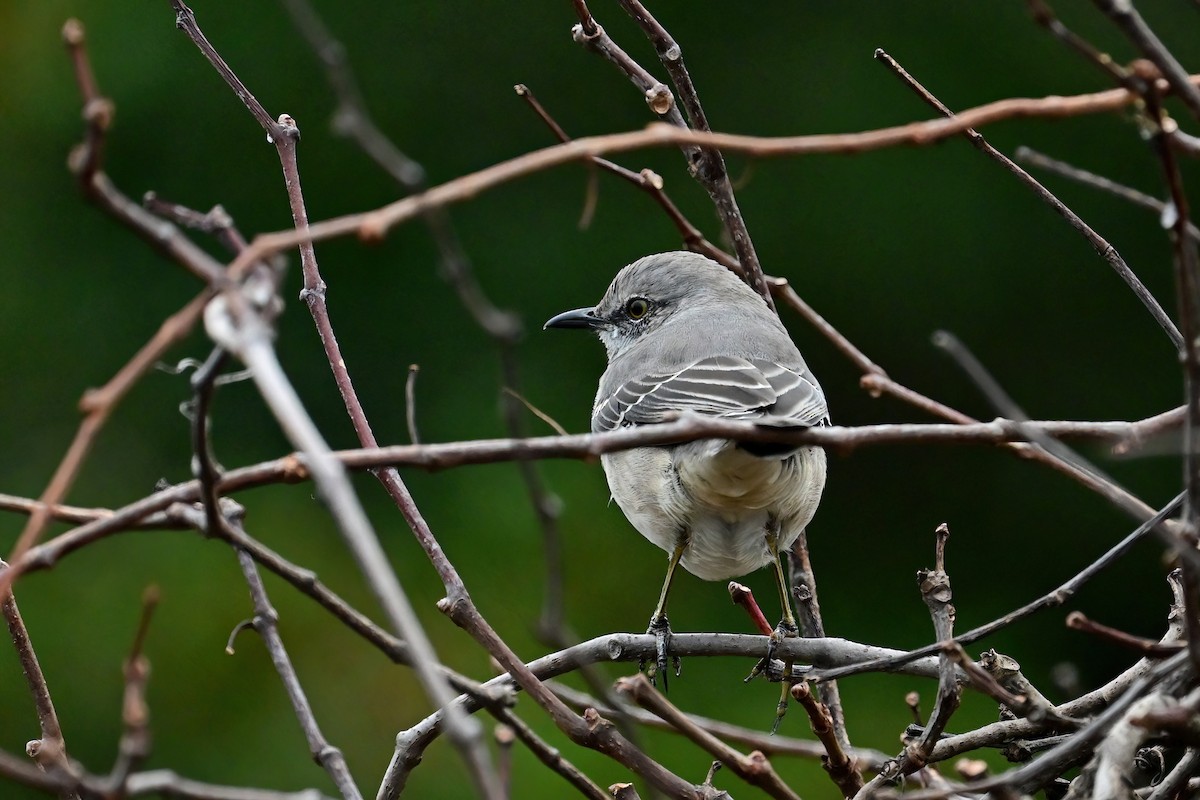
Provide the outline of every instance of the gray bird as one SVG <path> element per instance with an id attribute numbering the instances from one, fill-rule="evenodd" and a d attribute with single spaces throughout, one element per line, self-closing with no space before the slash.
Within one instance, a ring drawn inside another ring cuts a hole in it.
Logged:
<path id="1" fill-rule="evenodd" d="M 548 320 L 543 328 L 586 328 L 597 332 L 607 351 L 609 365 L 601 378 L 591 417 L 592 432 L 665 422 L 687 413 L 782 427 L 811 427 L 830 423 L 824 394 L 780 321 L 762 298 L 726 268 L 703 256 L 688 252 L 669 252 L 645 257 L 621 269 L 597 306 L 564 312 Z M 664 446 L 643 447 L 602 456 L 601 461 L 613 498 L 636 530 L 670 555 L 667 574 L 647 632 L 657 635 L 656 662 L 650 675 L 666 676 L 670 629 L 666 613 L 667 598 L 677 565 L 705 580 L 727 580 L 773 564 L 784 615 L 771 637 L 767 655 L 751 676 L 768 664 L 779 640 L 798 634 L 779 553 L 793 545 L 815 513 L 826 480 L 826 457 L 819 447 L 708 440 Z"/>

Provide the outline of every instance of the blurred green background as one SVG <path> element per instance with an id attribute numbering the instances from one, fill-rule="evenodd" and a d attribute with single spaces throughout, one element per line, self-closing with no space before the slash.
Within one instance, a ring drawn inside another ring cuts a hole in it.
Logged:
<path id="1" fill-rule="evenodd" d="M 983 419 L 993 414 L 963 375 L 928 342 L 940 327 L 958 334 L 1034 418 L 1139 419 L 1180 402 L 1180 374 L 1167 339 L 1092 249 L 1029 191 L 961 139 L 928 148 L 754 162 L 732 154 L 729 163 L 761 260 L 901 382 Z M 100 89 L 117 104 L 106 170 L 131 197 L 148 190 L 203 210 L 221 202 L 248 235 L 291 226 L 277 159 L 257 125 L 180 31 L 168 2 L 0 1 L 0 319 L 0 491 L 37 497 L 75 431 L 79 394 L 106 381 L 198 285 L 80 198 L 63 161 L 81 131 L 78 92 L 58 32 L 69 15 L 85 22 Z M 232 552 L 191 532 L 116 535 L 20 582 L 17 596 L 52 689 L 71 753 L 93 772 L 108 771 L 120 732 L 121 663 L 134 633 L 142 590 L 154 582 L 164 595 L 148 641 L 155 766 L 211 782 L 334 792 L 313 762 L 260 641 L 243 635 L 232 658 L 223 652 L 229 630 L 252 611 Z M 946 521 L 960 630 L 990 620 L 1062 582 L 1134 527 L 1119 511 L 1062 477 L 989 448 L 907 446 L 832 455 L 827 495 L 809 534 L 829 633 L 895 648 L 922 645 L 933 635 L 912 576 L 932 561 L 934 527 Z M 721 6 L 662 0 L 650 6 L 680 43 L 715 129 L 777 135 L 853 131 L 927 118 L 931 112 L 870 56 L 881 46 L 956 110 L 1004 97 L 1075 93 L 1109 88 L 1106 78 L 1034 26 L 1021 3 L 770 3 Z M 573 136 L 636 129 L 649 121 L 645 104 L 613 67 L 570 41 L 571 3 L 315 3 L 344 43 L 377 123 L 439 183 L 552 142 L 511 88 L 525 82 Z M 580 230 L 587 171 L 575 164 L 516 181 L 450 210 L 485 291 L 526 323 L 520 354 L 526 396 L 572 431 L 584 431 L 603 349 L 585 337 L 538 330 L 553 312 L 594 302 L 621 264 L 680 244 L 666 217 L 642 193 L 603 175 L 594 222 Z M 416 405 L 423 438 L 435 442 L 503 435 L 497 355 L 441 279 L 426 230 L 410 223 L 374 247 L 349 239 L 318 246 L 334 327 L 380 441 L 407 442 L 402 402 L 407 365 L 420 364 Z M 310 219 L 369 209 L 397 198 L 395 185 L 328 127 L 334 101 L 319 67 L 278 4 L 195 2 L 201 27 L 271 114 L 291 113 L 303 128 L 300 162 Z M 514 466 L 498 465 L 403 476 L 485 617 L 528 660 L 546 652 L 533 635 L 544 585 L 541 537 Z M 279 580 L 267 577 L 284 636 L 326 736 L 343 750 L 362 790 L 373 796 L 396 734 L 430 711 L 416 682 Z M 567 619 L 581 637 L 642 628 L 657 592 L 665 559 L 609 506 L 599 465 L 554 461 L 539 468 L 563 504 Z M 1074 663 L 1085 689 L 1106 681 L 1133 657 L 1062 627 L 1071 608 L 1144 636 L 1160 636 L 1169 598 L 1161 549 L 1150 542 L 1087 587 L 1066 609 L 1048 611 L 983 643 L 1011 654 L 1053 699 L 1052 667 Z M 115 507 L 190 475 L 185 378 L 151 373 L 110 419 L 69 501 Z M 306 567 L 373 617 L 379 614 L 310 485 L 246 492 L 249 532 Z M 1161 196 L 1158 167 L 1127 114 L 1002 123 L 985 132 L 1003 151 L 1026 144 Z M 395 567 L 445 661 L 481 679 L 491 674 L 486 656 L 434 609 L 442 587 L 399 516 L 370 478 L 356 481 Z M 1154 215 L 1049 176 L 1045 182 L 1116 246 L 1168 309 L 1174 309 L 1170 246 Z M 309 409 L 335 447 L 355 444 L 299 291 L 294 257 L 277 349 Z M 690 659 L 670 698 L 686 710 L 767 729 L 777 690 L 740 682 L 749 662 Z M 784 312 L 841 425 L 926 419 L 908 407 L 866 396 L 851 365 L 814 331 Z M 905 691 L 934 695 L 930 682 L 868 675 L 841 684 L 854 743 L 892 751 L 908 718 Z M 248 382 L 222 389 L 213 420 L 218 458 L 230 467 L 275 457 L 290 449 Z M 683 576 L 673 592 L 672 620 L 678 631 L 747 629 L 722 586 Z M 38 723 L 12 651 L 0 646 L 0 748 L 20 753 Z M 706 194 L 688 178 L 675 151 L 625 154 L 622 164 L 658 171 L 672 197 L 711 238 L 718 228 Z M 1088 453 L 1150 504 L 1162 505 L 1180 489 L 1178 459 L 1158 456 L 1114 462 L 1098 449 Z M 439 741 L 409 782 L 412 797 L 452 798 L 470 793 L 457 755 Z M 1196 8 L 1180 1 L 1144 9 L 1184 65 L 1197 64 Z M 614 762 L 570 746 L 527 699 L 516 710 L 602 785 L 629 779 Z M 1088 2 L 1058 6 L 1068 23 L 1125 62 L 1134 53 Z M 513 770 L 516 796 L 560 797 L 570 790 L 518 746 Z M 650 753 L 690 779 L 702 780 L 709 759 L 677 737 L 646 736 Z M 616 41 L 659 74 L 653 52 L 615 3 L 592 8 Z M 837 794 L 817 766 L 778 760 L 777 767 L 810 799 Z M 994 704 L 971 696 L 950 728 L 959 731 L 994 718 Z M 25 520 L 0 516 L 0 549 L 7 552 Z M 204 357 L 210 346 L 199 333 L 170 355 Z M 746 578 L 774 614 L 770 574 Z M 808 722 L 793 712 L 782 732 L 807 737 Z M 0 778 L 0 797 L 37 796 Z M 755 794 L 725 775 L 719 783 L 741 797 Z"/>

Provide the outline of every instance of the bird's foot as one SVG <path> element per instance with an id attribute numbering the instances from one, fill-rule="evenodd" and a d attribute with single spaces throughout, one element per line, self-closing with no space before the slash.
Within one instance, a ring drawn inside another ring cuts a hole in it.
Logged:
<path id="1" fill-rule="evenodd" d="M 770 733 L 772 736 L 776 734 L 785 715 L 788 709 L 788 699 L 790 691 L 790 681 L 785 680 L 782 683 L 781 697 L 777 704 L 775 716 L 771 726 Z"/>
<path id="2" fill-rule="evenodd" d="M 768 638 L 768 646 L 766 656 L 758 662 L 749 675 L 745 678 L 745 682 L 749 682 L 760 675 L 765 674 L 769 680 L 776 681 L 783 679 L 784 670 L 776 667 L 774 661 L 775 653 L 780 643 L 787 638 L 799 638 L 798 627 L 782 619 Z"/>
<path id="3" fill-rule="evenodd" d="M 652 684 L 656 685 L 657 677 L 661 675 L 664 693 L 668 688 L 668 658 L 677 678 L 681 671 L 681 659 L 677 656 L 669 656 L 669 646 L 672 632 L 666 615 L 652 617 L 646 633 L 655 635 L 655 655 L 654 664 L 649 664 L 645 658 L 639 660 L 639 670 L 645 672 L 650 679 Z"/>

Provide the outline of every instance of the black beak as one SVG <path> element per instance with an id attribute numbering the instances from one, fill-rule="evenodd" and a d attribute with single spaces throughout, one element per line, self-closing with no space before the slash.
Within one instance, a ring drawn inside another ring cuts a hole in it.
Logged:
<path id="1" fill-rule="evenodd" d="M 595 315 L 595 308 L 580 308 L 561 313 L 551 318 L 544 324 L 543 329 L 556 328 L 568 329 L 573 328 L 580 328 L 595 329 L 608 326 L 608 321 Z"/>

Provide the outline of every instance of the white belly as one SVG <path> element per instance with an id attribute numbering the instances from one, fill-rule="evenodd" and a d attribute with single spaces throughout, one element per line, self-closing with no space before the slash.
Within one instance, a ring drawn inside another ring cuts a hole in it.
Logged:
<path id="1" fill-rule="evenodd" d="M 728 441 L 711 440 L 670 448 L 643 448 L 602 456 L 602 463 L 615 501 L 641 535 L 670 553 L 682 536 L 689 540 L 680 564 L 691 573 L 705 580 L 724 580 L 740 576 L 772 562 L 766 530 L 769 517 L 778 521 L 780 550 L 789 548 L 814 515 L 825 482 L 826 462 L 824 450 L 805 447 L 789 458 L 753 456 Z"/>

